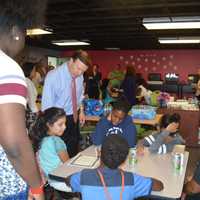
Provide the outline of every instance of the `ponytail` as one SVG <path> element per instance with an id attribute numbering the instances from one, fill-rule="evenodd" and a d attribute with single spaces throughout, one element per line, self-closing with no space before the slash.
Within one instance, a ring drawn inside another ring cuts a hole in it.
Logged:
<path id="1" fill-rule="evenodd" d="M 39 150 L 41 143 L 43 139 L 43 138 L 47 136 L 48 129 L 45 118 L 44 112 L 40 113 L 36 120 L 35 124 L 32 127 L 30 131 L 29 136 L 32 142 L 33 149 L 35 153 Z"/>

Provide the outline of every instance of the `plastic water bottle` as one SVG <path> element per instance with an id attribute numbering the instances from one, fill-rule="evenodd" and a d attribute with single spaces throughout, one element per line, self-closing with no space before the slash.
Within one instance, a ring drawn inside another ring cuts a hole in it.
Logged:
<path id="1" fill-rule="evenodd" d="M 129 165 L 130 167 L 134 167 L 137 162 L 137 157 L 136 148 L 130 148 L 129 153 Z"/>
<path id="2" fill-rule="evenodd" d="M 111 112 L 112 108 L 112 106 L 111 105 L 107 103 L 107 104 L 104 105 L 104 115 L 106 116 Z"/>
<path id="3" fill-rule="evenodd" d="M 108 112 L 108 104 L 105 104 L 104 107 L 104 115 L 106 116 Z"/>

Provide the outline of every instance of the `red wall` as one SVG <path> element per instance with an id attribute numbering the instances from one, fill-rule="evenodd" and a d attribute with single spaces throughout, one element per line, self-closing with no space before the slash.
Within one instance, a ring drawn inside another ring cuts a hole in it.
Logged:
<path id="1" fill-rule="evenodd" d="M 163 78 L 165 73 L 178 73 L 181 81 L 187 81 L 187 75 L 193 73 L 197 73 L 197 71 L 200 67 L 200 50 L 133 50 L 127 51 L 88 51 L 92 58 L 93 62 L 100 65 L 100 69 L 104 77 L 119 64 L 125 69 L 126 64 L 132 64 L 135 68 L 137 73 L 142 73 L 145 79 L 149 73 L 155 73 L 153 72 L 161 73 Z M 66 51 L 62 53 L 63 57 L 71 55 L 71 51 Z"/>

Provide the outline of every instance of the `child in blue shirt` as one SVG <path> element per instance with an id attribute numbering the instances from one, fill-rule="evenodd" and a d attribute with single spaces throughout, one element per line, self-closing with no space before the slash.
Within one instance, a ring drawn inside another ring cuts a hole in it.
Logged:
<path id="1" fill-rule="evenodd" d="M 35 152 L 37 152 L 38 157 L 38 161 L 43 173 L 44 173 L 45 177 L 47 177 L 48 181 L 53 188 L 54 186 L 54 181 L 48 178 L 48 175 L 60 165 L 68 160 L 69 158 L 67 151 L 67 148 L 64 142 L 61 138 L 63 134 L 66 127 L 66 121 L 65 112 L 64 110 L 60 108 L 53 107 L 46 110 L 39 115 L 35 123 L 30 132 L 30 136 L 33 146 Z M 66 186 L 63 182 L 61 185 L 62 189 L 63 187 L 65 188 L 60 190 L 66 190 Z"/>
<path id="2" fill-rule="evenodd" d="M 127 100 L 121 98 L 115 102 L 112 103 L 112 109 L 111 113 L 107 116 L 102 117 L 98 123 L 93 134 L 92 135 L 92 141 L 94 145 L 101 145 L 106 136 L 110 135 L 111 134 L 118 134 L 125 138 L 127 141 L 130 147 L 134 147 L 136 143 L 136 128 L 134 124 L 133 123 L 132 117 L 128 115 L 128 113 L 131 107 Z"/>
<path id="3" fill-rule="evenodd" d="M 152 190 L 159 191 L 163 189 L 163 184 L 158 180 L 151 178 L 145 177 L 129 172 L 121 170 L 122 166 L 126 160 L 129 150 L 128 142 L 120 135 L 114 135 L 116 134 L 106 137 L 102 145 L 100 158 L 101 162 L 100 167 L 93 169 L 86 169 L 72 175 L 69 180 L 69 184 L 74 192 L 81 192 L 82 200 L 107 200 L 111 199 L 130 200 L 134 200 L 134 199 L 142 196 L 146 196 L 150 194 Z"/>

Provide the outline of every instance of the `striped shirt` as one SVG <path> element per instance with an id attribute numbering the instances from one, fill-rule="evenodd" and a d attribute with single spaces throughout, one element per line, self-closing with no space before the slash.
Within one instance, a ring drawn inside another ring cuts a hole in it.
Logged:
<path id="1" fill-rule="evenodd" d="M 170 133 L 167 131 L 161 131 L 163 132 L 153 134 L 145 137 L 143 141 L 143 145 L 149 147 L 150 152 L 153 153 L 164 154 L 172 151 L 175 145 L 180 144 L 184 144 L 185 142 L 183 138 L 177 133 L 173 136 L 173 140 L 171 142 L 167 143 L 164 142 L 165 137 L 169 136 Z"/>
<path id="2" fill-rule="evenodd" d="M 25 78 L 22 70 L 16 62 L 10 58 L 5 54 L 1 51 L 0 52 L 0 66 L 1 64 L 0 73 L 0 104 L 7 103 L 19 103 L 24 105 L 25 107 L 26 103 L 26 99 L 27 91 L 26 87 Z"/>
<path id="3" fill-rule="evenodd" d="M 27 91 L 26 87 L 25 78 L 22 70 L 17 63 L 4 53 L 0 50 L 0 104 L 13 103 L 17 103 L 21 104 L 25 106 L 26 104 L 26 97 Z M 19 194 L 24 191 L 26 191 L 27 186 L 23 179 L 19 176 L 8 159 L 4 150 L 0 144 L 0 199 L 3 199 L 9 197 L 13 195 Z M 1 132 L 0 134 L 5 134 Z"/>

